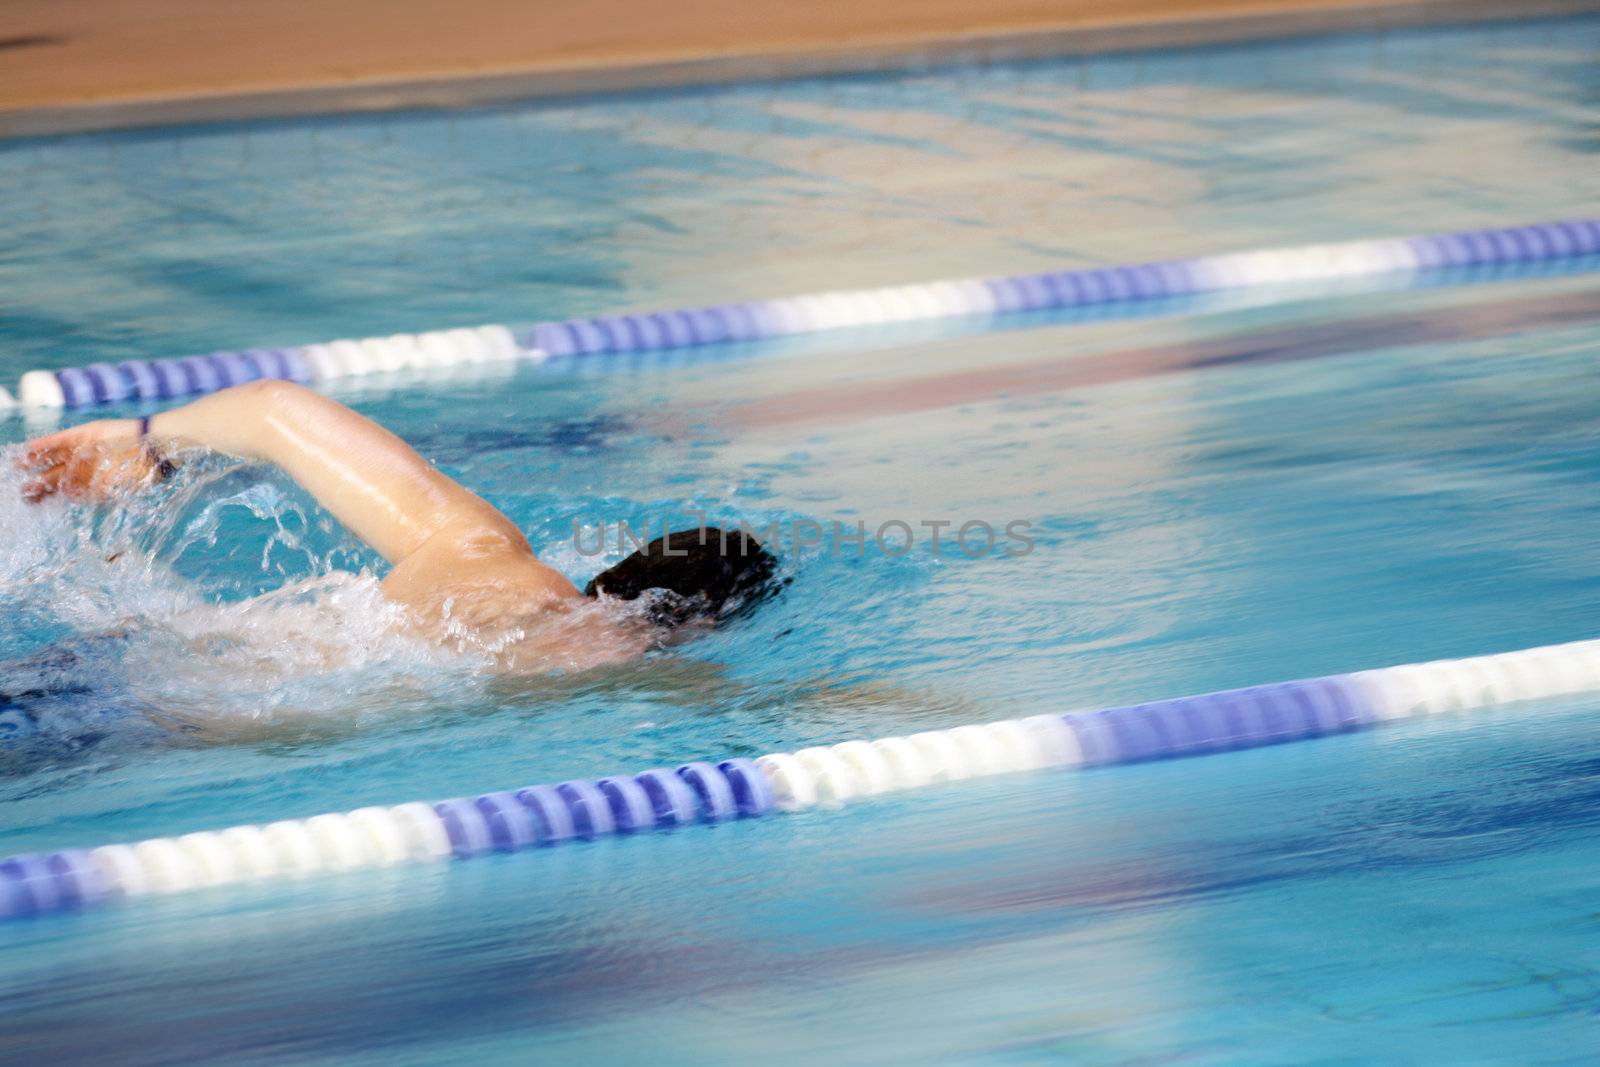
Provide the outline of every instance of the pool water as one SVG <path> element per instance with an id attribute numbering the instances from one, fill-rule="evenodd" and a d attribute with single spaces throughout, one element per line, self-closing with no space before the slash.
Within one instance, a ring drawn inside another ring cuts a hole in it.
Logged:
<path id="1" fill-rule="evenodd" d="M 38 738 L 0 752 L 1 853 L 85 845 L 922 729 L 1597 636 L 1600 292 L 1587 273 L 1085 323 L 1024 321 L 1003 332 L 857 336 L 803 353 L 779 348 L 535 365 L 342 385 L 340 395 L 507 512 L 548 560 L 581 582 L 620 554 L 585 555 L 600 522 L 778 525 L 788 590 L 749 618 L 627 672 L 506 682 L 465 656 L 386 636 L 375 558 L 276 473 L 210 460 L 125 513 L 22 504 L 0 484 L 0 659 L 89 646 Z M 1600 936 L 1593 922 L 1600 854 L 1600 708 L 1575 699 L 1216 757 L 966 783 L 826 810 L 446 865 L 193 894 L 0 929 L 0 1059 L 10 1062 L 522 1063 L 537 1057 L 702 1062 L 1586 1062 L 1600 1039 Z M 981 274 L 1530 221 L 1593 212 L 1597 18 L 587 100 L 448 114 L 370 116 L 0 143 L 0 378 L 47 366 Z M 933 551 L 923 522 L 1027 523 L 1028 553 Z M 794 523 L 916 527 L 911 551 L 795 544 Z M 0 422 L 7 445 L 44 424 Z"/>

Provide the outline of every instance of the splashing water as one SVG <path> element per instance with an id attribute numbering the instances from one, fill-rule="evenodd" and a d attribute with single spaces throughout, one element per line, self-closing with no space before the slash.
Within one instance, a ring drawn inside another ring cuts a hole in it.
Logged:
<path id="1" fill-rule="evenodd" d="M 0 741 L 26 736 L 57 743 L 98 741 L 109 733 L 150 737 L 247 737 L 287 728 L 346 728 L 371 716 L 413 713 L 475 692 L 487 678 L 488 657 L 469 645 L 448 650 L 404 631 L 404 609 L 383 597 L 371 555 L 277 473 L 210 458 L 186 464 L 174 479 L 150 493 L 106 507 L 53 500 L 30 506 L 21 500 L 13 448 L 0 458 L 0 608 L 13 623 L 0 638 Z"/>

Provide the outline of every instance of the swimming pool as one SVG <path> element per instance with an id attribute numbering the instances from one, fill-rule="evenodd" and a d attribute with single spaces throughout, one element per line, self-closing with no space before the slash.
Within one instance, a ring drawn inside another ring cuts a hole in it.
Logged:
<path id="1" fill-rule="evenodd" d="M 1596 294 L 1580 275 L 827 350 L 541 365 L 412 386 L 355 382 L 342 394 L 502 507 L 576 578 L 601 567 L 572 544 L 573 519 L 861 520 L 1031 520 L 1037 549 L 1021 559 L 786 553 L 794 582 L 777 605 L 626 680 L 509 691 L 463 663 L 369 636 L 380 608 L 367 585 L 319 576 L 372 561 L 278 478 L 218 466 L 191 502 L 110 524 L 0 501 L 7 657 L 133 622 L 116 703 L 159 707 L 168 723 L 100 717 L 7 768 L 5 852 L 85 844 L 739 753 L 1593 637 Z M 532 1053 L 693 1059 L 974 1060 L 1578 1059 L 1594 1041 L 1592 708 L 1570 701 L 1208 759 L 973 783 L 846 809 L 422 869 L 203 894 L 8 928 L 0 966 L 11 1043 L 30 1058 L 520 1061 Z M 1525 221 L 1591 211 L 1595 19 L 674 94 L 450 115 L 371 117 L 4 145 L 0 173 L 23 207 L 6 220 L 4 379 L 27 368 L 944 277 Z M 1073 368 L 1205 344 L 1245 356 L 1197 371 L 1068 388 Z M 327 586 L 309 609 L 214 607 L 308 578 Z M 343 667 L 302 652 L 312 638 L 345 647 Z"/>

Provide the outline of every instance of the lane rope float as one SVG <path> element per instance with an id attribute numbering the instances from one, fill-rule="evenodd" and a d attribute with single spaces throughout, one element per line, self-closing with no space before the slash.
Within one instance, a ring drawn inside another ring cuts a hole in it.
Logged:
<path id="1" fill-rule="evenodd" d="M 1391 667 L 1097 710 L 1050 714 L 767 754 L 532 787 L 427 803 L 413 802 L 96 847 L 17 855 L 0 860 L 0 917 L 13 918 L 76 910 L 134 898 L 324 872 L 465 859 L 584 840 L 790 812 L 939 783 L 1047 768 L 1087 768 L 1246 749 L 1345 733 L 1420 716 L 1454 714 L 1518 702 L 1600 692 L 1600 639 L 1499 654 Z"/>
<path id="2" fill-rule="evenodd" d="M 969 316 L 994 316 L 1156 300 L 1384 274 L 1415 274 L 1464 268 L 1559 261 L 1600 254 L 1600 219 L 1581 219 L 1415 237 L 1367 240 L 1115 266 L 839 291 L 644 313 L 577 318 L 521 326 L 491 325 L 276 348 L 256 348 L 165 359 L 101 362 L 58 370 L 30 370 L 20 379 L 16 398 L 24 407 L 77 409 L 118 402 L 149 402 L 199 395 L 253 380 L 277 378 L 313 384 L 375 373 L 561 357 L 638 353 L 767 340 L 838 329 Z M 0 410 L 9 397 L 0 390 Z"/>

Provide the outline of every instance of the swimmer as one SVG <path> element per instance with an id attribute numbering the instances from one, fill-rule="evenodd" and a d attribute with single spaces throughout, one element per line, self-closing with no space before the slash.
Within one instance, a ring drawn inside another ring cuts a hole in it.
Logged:
<path id="1" fill-rule="evenodd" d="M 29 441 L 20 460 L 25 500 L 35 503 L 55 495 L 81 501 L 109 503 L 158 483 L 187 451 L 204 450 L 276 465 L 391 565 L 380 586 L 386 597 L 408 609 L 409 627 L 440 642 L 489 650 L 499 668 L 513 674 L 589 668 L 633 659 L 654 647 L 705 631 L 771 595 L 778 586 L 774 557 L 754 538 L 706 527 L 680 531 L 658 539 L 594 578 L 584 590 L 538 558 L 521 530 L 488 502 L 444 475 L 396 435 L 338 402 L 294 383 L 273 380 L 237 386 L 147 418 L 94 421 Z M 637 602 L 631 611 L 583 612 L 596 599 Z"/>

